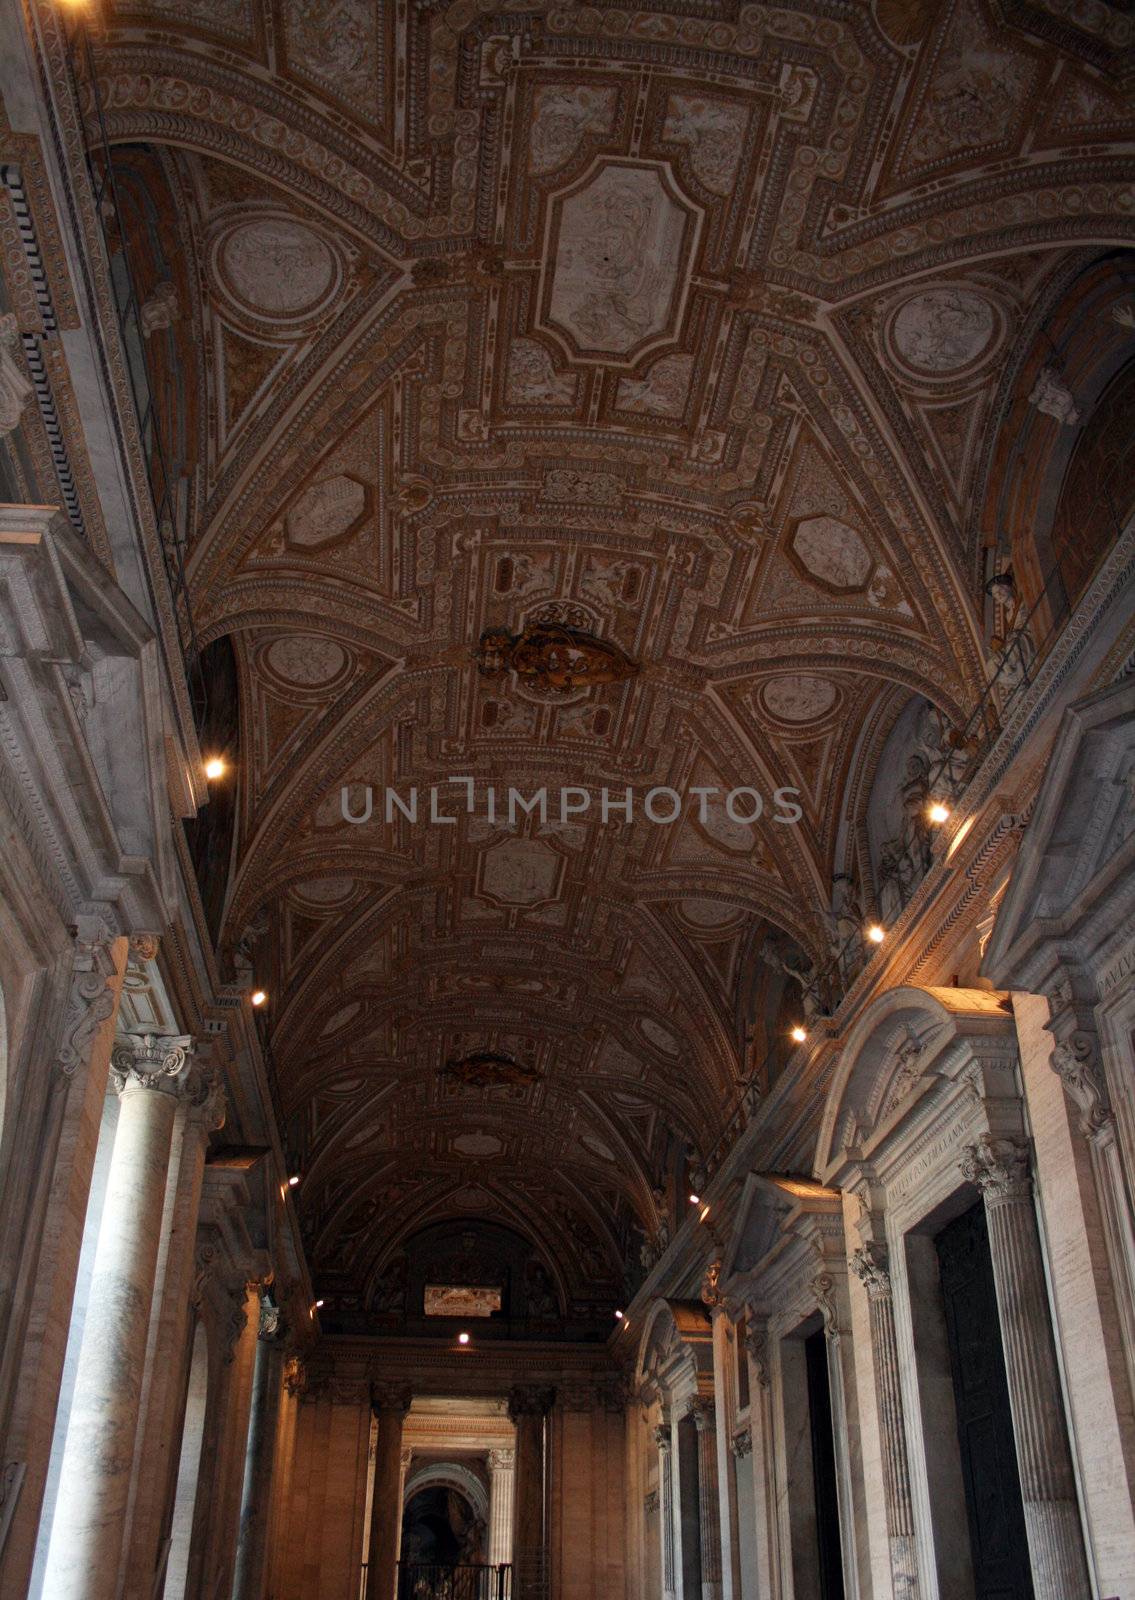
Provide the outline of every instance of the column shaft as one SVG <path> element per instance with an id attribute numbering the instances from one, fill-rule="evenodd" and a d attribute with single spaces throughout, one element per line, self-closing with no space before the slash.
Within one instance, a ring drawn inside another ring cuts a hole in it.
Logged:
<path id="1" fill-rule="evenodd" d="M 674 1520 L 672 1466 L 672 1445 L 670 1422 L 665 1420 L 655 1431 L 659 1454 L 660 1525 L 662 1580 L 664 1600 L 674 1600 L 675 1591 L 674 1538 L 673 1534 Z"/>
<path id="2" fill-rule="evenodd" d="M 510 1415 L 516 1428 L 516 1488 L 513 1561 L 514 1565 L 512 1600 L 547 1600 L 548 1581 L 545 1515 L 545 1474 L 544 1447 L 546 1416 L 554 1401 L 554 1391 L 550 1389 L 517 1389 L 510 1391 L 509 1401 Z"/>
<path id="3" fill-rule="evenodd" d="M 170 1079 L 183 1069 L 187 1041 L 143 1039 L 113 1055 L 121 1104 L 96 1255 L 45 1573 L 44 1592 L 55 1600 L 111 1600 L 115 1592 L 126 1516 L 175 1106 Z"/>
<path id="4" fill-rule="evenodd" d="M 715 1412 L 713 1399 L 698 1401 L 693 1413 L 697 1435 L 699 1533 L 701 1565 L 701 1600 L 720 1600 L 722 1584 L 721 1524 Z"/>
<path id="5" fill-rule="evenodd" d="M 400 1487 L 403 1421 L 410 1404 L 410 1395 L 408 1390 L 372 1385 L 372 1407 L 378 1423 L 365 1600 L 393 1600 L 395 1593 L 401 1513 Z"/>
<path id="6" fill-rule="evenodd" d="M 899 1363 L 891 1280 L 885 1264 L 885 1252 L 876 1244 L 857 1251 L 849 1265 L 864 1284 L 868 1296 L 872 1351 L 879 1410 L 884 1489 L 895 1600 L 917 1600 L 920 1594 L 904 1413 L 899 1376 Z"/>
<path id="7" fill-rule="evenodd" d="M 487 1559 L 491 1566 L 506 1565 L 512 1561 L 513 1545 L 513 1514 L 515 1483 L 515 1451 L 508 1449 L 491 1450 L 489 1457 L 490 1474 L 490 1521 Z"/>
<path id="8" fill-rule="evenodd" d="M 1023 1141 L 988 1136 L 967 1151 L 962 1171 L 984 1194 L 1026 1524 L 1036 1600 L 1088 1600 L 1090 1589 L 1069 1442 L 1048 1305 L 1041 1249 L 1032 1192 L 1028 1146 Z"/>
<path id="9" fill-rule="evenodd" d="M 262 1332 L 257 1344 L 233 1589 L 233 1600 L 261 1600 L 266 1580 L 268 1523 L 271 1505 L 277 1430 L 283 1375 L 283 1349 L 275 1337 L 276 1319 L 268 1317 L 271 1333 Z"/>

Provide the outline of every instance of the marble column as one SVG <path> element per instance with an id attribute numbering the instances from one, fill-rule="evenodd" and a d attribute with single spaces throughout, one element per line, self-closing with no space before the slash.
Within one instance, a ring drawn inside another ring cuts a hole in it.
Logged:
<path id="1" fill-rule="evenodd" d="M 487 1560 L 491 1566 L 507 1565 L 512 1561 L 513 1541 L 513 1519 L 515 1472 L 515 1450 L 508 1448 L 490 1450 L 488 1460 L 490 1475 L 490 1510 Z"/>
<path id="2" fill-rule="evenodd" d="M 712 1397 L 701 1397 L 690 1407 L 697 1435 L 699 1537 L 701 1569 L 701 1600 L 720 1600 L 722 1590 L 721 1515 L 719 1501 L 719 1483 L 715 1405 Z"/>
<path id="3" fill-rule="evenodd" d="M 184 1078 L 190 1039 L 135 1036 L 112 1052 L 112 1080 L 121 1102 L 99 1235 L 44 1580 L 44 1594 L 55 1600 L 112 1600 L 116 1590 L 128 1500 L 178 1084 Z"/>
<path id="4" fill-rule="evenodd" d="M 518 1387 L 509 1392 L 509 1414 L 516 1428 L 515 1497 L 513 1600 L 546 1600 L 549 1591 L 545 1513 L 545 1431 L 547 1415 L 555 1401 L 555 1390 L 549 1387 Z"/>
<path id="5" fill-rule="evenodd" d="M 282 1386 L 284 1356 L 279 1308 L 264 1300 L 261 1304 L 246 1452 L 232 1600 L 262 1600 L 267 1572 L 267 1538 L 275 1460 L 276 1437 Z"/>
<path id="6" fill-rule="evenodd" d="M 404 1418 L 411 1404 L 412 1392 L 407 1385 L 371 1383 L 371 1406 L 378 1423 L 365 1600 L 394 1600 L 401 1518 L 402 1440 Z"/>
<path id="7" fill-rule="evenodd" d="M 899 1363 L 892 1288 L 885 1245 L 870 1241 L 852 1255 L 848 1265 L 863 1284 L 868 1298 L 872 1354 L 879 1411 L 884 1488 L 894 1600 L 919 1600 L 920 1592 L 904 1414 L 899 1375 Z"/>
<path id="8" fill-rule="evenodd" d="M 170 1169 L 146 1359 L 146 1383 L 142 1397 L 132 1489 L 128 1537 L 123 1550 L 122 1600 L 152 1600 L 154 1577 L 172 1517 L 182 1431 L 180 1414 L 184 1405 L 198 1223 L 206 1149 L 210 1135 L 224 1126 L 225 1096 L 218 1073 L 197 1062 L 182 1085 L 172 1139 Z"/>
<path id="9" fill-rule="evenodd" d="M 1033 1580 L 1035 1600 L 1089 1600 L 1090 1588 L 1066 1421 L 1054 1345 L 1033 1192 L 1028 1143 L 1021 1139 L 986 1134 L 966 1151 L 961 1164 L 963 1175 L 981 1190 L 986 1209 Z"/>
<path id="10" fill-rule="evenodd" d="M 674 1516 L 672 1466 L 672 1433 L 670 1421 L 665 1418 L 655 1429 L 655 1439 L 659 1452 L 660 1522 L 662 1584 L 664 1600 L 674 1600 L 676 1592 L 674 1536 Z"/>
<path id="11" fill-rule="evenodd" d="M 769 1335 L 767 1321 L 756 1308 L 749 1308 L 745 1341 L 749 1370 L 755 1551 L 754 1570 L 756 1593 L 764 1600 L 779 1600 L 783 1564 L 779 1558 L 779 1533 L 775 1471 L 774 1423 L 771 1396 Z"/>

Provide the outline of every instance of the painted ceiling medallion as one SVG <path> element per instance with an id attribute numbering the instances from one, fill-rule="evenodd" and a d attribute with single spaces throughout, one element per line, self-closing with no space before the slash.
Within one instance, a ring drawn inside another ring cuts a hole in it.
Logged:
<path id="1" fill-rule="evenodd" d="M 678 191 L 668 166 L 656 162 L 598 159 L 580 182 L 554 196 L 549 204 L 538 323 L 561 342 L 573 360 L 635 365 L 648 349 L 677 338 L 689 288 L 689 266 L 698 245 L 703 212 Z"/>
<path id="2" fill-rule="evenodd" d="M 771 679 L 763 685 L 760 694 L 760 701 L 764 709 L 775 718 L 788 723 L 805 723 L 821 718 L 831 710 L 837 698 L 836 688 L 830 681 L 803 674 L 790 674 Z"/>
<path id="3" fill-rule="evenodd" d="M 501 1086 L 527 1086 L 540 1081 L 544 1074 L 534 1066 L 518 1062 L 512 1057 L 503 1053 L 488 1051 L 472 1053 L 463 1057 L 447 1061 L 443 1070 L 445 1075 L 467 1086 L 481 1088 Z"/>
<path id="4" fill-rule="evenodd" d="M 575 627 L 546 621 L 532 624 L 516 636 L 507 629 L 487 629 L 481 636 L 476 654 L 478 669 L 484 677 L 498 678 L 511 670 L 526 687 L 549 697 L 569 695 L 580 689 L 621 682 L 636 676 L 642 668 L 613 644 Z"/>

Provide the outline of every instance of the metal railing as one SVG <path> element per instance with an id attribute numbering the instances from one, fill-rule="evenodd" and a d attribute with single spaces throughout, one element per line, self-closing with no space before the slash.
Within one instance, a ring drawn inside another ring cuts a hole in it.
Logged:
<path id="1" fill-rule="evenodd" d="M 137 415 L 157 533 L 179 637 L 195 725 L 201 733 L 207 708 L 207 690 L 203 674 L 186 569 L 187 540 L 186 515 L 179 502 L 177 481 L 170 470 L 146 350 L 145 331 L 119 191 L 90 38 L 81 15 L 72 8 L 64 22 L 65 39 L 92 193 L 108 262 L 110 283 L 133 401 Z M 88 136 L 92 118 L 97 131 L 94 146 Z"/>
<path id="2" fill-rule="evenodd" d="M 398 1562 L 397 1600 L 512 1600 L 511 1565 L 412 1563 Z"/>

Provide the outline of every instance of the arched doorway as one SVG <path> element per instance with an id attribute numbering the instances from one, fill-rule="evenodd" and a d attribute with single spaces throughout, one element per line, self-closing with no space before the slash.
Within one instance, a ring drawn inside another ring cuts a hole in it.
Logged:
<path id="1" fill-rule="evenodd" d="M 454 1565 L 478 1563 L 484 1561 L 485 1526 L 467 1494 L 452 1484 L 434 1483 L 418 1490 L 408 1499 L 403 1513 L 402 1536 L 402 1560 L 407 1564 Z"/>

